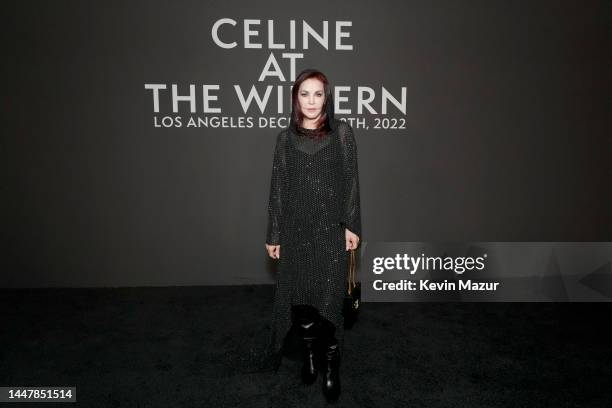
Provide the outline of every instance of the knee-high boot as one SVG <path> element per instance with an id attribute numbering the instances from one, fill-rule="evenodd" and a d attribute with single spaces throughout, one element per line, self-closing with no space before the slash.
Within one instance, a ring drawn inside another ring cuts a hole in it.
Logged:
<path id="1" fill-rule="evenodd" d="M 302 347 L 303 359 L 303 363 L 301 371 L 301 375 L 303 383 L 308 385 L 312 384 L 316 380 L 318 372 L 318 355 L 317 351 L 320 327 L 320 317 L 317 310 L 311 307 L 299 309 L 298 316 L 298 321 L 299 335 Z"/>
<path id="2" fill-rule="evenodd" d="M 335 333 L 335 328 L 332 323 L 324 319 L 322 326 L 322 336 L 324 359 L 324 365 L 322 373 L 322 387 L 323 393 L 328 402 L 335 402 L 337 401 L 341 391 L 340 376 L 339 372 L 340 364 L 340 352 L 338 342 L 334 335 Z"/>

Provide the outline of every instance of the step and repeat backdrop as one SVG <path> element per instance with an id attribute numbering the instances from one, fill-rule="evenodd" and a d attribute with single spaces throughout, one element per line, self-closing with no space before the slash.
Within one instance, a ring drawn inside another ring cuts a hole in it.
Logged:
<path id="1" fill-rule="evenodd" d="M 610 284 L 610 246 L 588 247 L 565 264 L 557 243 L 608 242 L 612 234 L 612 217 L 610 104 L 609 3 L 565 1 L 520 2 L 390 1 L 375 2 L 354 1 L 294 3 L 275 1 L 251 3 L 228 0 L 171 2 L 31 1 L 4 6 L 3 24 L 2 161 L 4 165 L 2 287 L 66 287 L 273 284 L 276 266 L 264 251 L 268 197 L 275 136 L 287 125 L 291 111 L 290 88 L 300 70 L 315 67 L 326 74 L 333 88 L 336 117 L 352 124 L 357 142 L 363 230 L 359 274 L 372 293 L 364 291 L 365 300 L 397 300 L 397 294 L 379 298 L 372 282 L 394 275 L 374 272 L 376 258 L 427 257 L 441 241 L 458 244 L 453 256 L 481 255 L 497 243 L 549 243 L 545 249 L 535 245 L 528 258 L 521 258 L 523 251 L 490 249 L 486 263 L 506 277 L 538 277 L 539 296 L 492 295 L 485 299 L 519 300 L 560 299 L 604 300 L 612 293 L 600 288 Z M 579 281 L 596 270 L 599 277 L 572 293 L 560 270 Z M 554 275 L 551 290 L 546 282 L 547 271 Z M 437 280 L 457 279 L 456 271 Z M 537 251 L 540 262 L 526 262 Z M 562 263 L 555 270 L 544 260 Z M 578 262 L 576 257 L 589 257 L 590 262 Z M 399 283 L 407 274 L 393 277 Z"/>

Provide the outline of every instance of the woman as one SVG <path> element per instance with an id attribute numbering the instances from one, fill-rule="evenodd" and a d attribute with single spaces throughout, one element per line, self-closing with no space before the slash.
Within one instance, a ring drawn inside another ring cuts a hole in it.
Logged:
<path id="1" fill-rule="evenodd" d="M 277 279 L 274 299 L 272 333 L 269 349 L 275 362 L 275 370 L 280 365 L 285 337 L 292 323 L 297 324 L 304 353 L 302 376 L 304 383 L 311 384 L 316 380 L 318 367 L 322 370 L 323 393 L 329 401 L 335 401 L 340 393 L 339 369 L 344 341 L 342 310 L 345 292 L 349 250 L 358 248 L 361 232 L 360 203 L 356 145 L 351 125 L 334 118 L 334 107 L 331 88 L 324 74 L 314 69 L 307 69 L 299 74 L 292 88 L 292 112 L 289 127 L 278 134 L 274 153 L 268 211 L 269 215 L 265 247 L 270 257 L 278 260 Z"/>

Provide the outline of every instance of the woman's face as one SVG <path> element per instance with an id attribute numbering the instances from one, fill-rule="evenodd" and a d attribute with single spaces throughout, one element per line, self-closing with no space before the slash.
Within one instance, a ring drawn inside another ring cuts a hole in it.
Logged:
<path id="1" fill-rule="evenodd" d="M 298 99 L 301 111 L 305 119 L 312 121 L 318 120 L 322 113 L 323 105 L 325 101 L 324 85 L 320 80 L 313 78 L 309 78 L 301 83 L 298 94 Z"/>

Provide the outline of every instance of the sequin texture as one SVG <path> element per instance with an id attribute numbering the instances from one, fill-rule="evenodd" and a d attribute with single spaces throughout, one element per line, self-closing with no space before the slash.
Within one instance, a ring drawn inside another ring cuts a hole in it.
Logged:
<path id="1" fill-rule="evenodd" d="M 274 353 L 279 353 L 285 337 L 291 326 L 291 305 L 307 304 L 317 308 L 322 316 L 334 324 L 341 350 L 344 343 L 344 335 L 342 309 L 346 283 L 348 256 L 345 240 L 345 228 L 356 234 L 361 239 L 360 203 L 356 144 L 352 127 L 345 121 L 334 119 L 335 129 L 319 140 L 312 138 L 309 129 L 288 127 L 278 134 L 274 151 L 268 210 L 268 222 L 266 242 L 271 245 L 280 245 L 272 318 L 272 330 L 269 347 Z"/>

